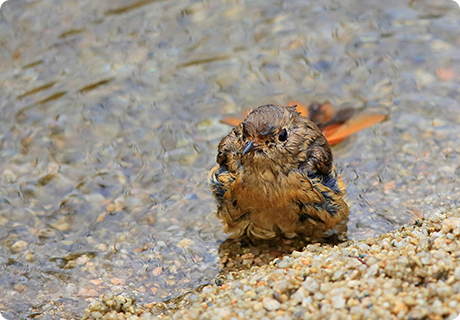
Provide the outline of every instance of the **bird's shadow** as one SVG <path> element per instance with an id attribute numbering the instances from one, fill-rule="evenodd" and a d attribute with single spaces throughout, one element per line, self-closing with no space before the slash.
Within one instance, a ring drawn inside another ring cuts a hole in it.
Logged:
<path id="1" fill-rule="evenodd" d="M 218 253 L 220 258 L 219 265 L 220 273 L 216 283 L 219 284 L 219 279 L 225 279 L 229 272 L 237 272 L 241 270 L 248 269 L 254 266 L 261 266 L 266 265 L 278 258 L 279 259 L 286 255 L 290 254 L 294 251 L 302 251 L 308 244 L 319 243 L 326 246 L 334 246 L 347 240 L 345 231 L 338 236 L 337 234 L 324 238 L 311 239 L 304 237 L 296 237 L 292 239 L 288 239 L 280 237 L 268 240 L 255 239 L 246 236 L 236 239 L 227 239 L 220 245 Z"/>

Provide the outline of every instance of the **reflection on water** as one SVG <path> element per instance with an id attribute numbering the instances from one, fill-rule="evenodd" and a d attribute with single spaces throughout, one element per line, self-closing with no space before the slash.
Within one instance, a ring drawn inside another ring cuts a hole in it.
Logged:
<path id="1" fill-rule="evenodd" d="M 0 278 L 1 289 L 0 308 L 8 319 L 44 314 L 43 319 L 79 317 L 90 300 L 106 292 L 129 292 L 143 304 L 171 299 L 213 280 L 219 275 L 219 245 L 226 239 L 214 214 L 216 208 L 205 178 L 214 161 L 218 140 L 231 129 L 217 120 L 266 103 L 329 101 L 337 107 L 353 106 L 368 110 L 377 109 L 388 111 L 391 119 L 353 137 L 334 149 L 335 159 L 348 184 L 350 209 L 349 238 L 361 238 L 390 230 L 401 224 L 414 221 L 420 212 L 457 205 L 460 141 L 458 96 L 460 75 L 458 38 L 460 11 L 451 0 L 381 3 L 369 0 L 357 4 L 350 1 L 223 1 L 219 2 L 155 1 L 65 1 L 48 0 L 37 2 L 7 1 L 2 7 L 0 77 L 2 81 L 0 105 Z M 240 259 L 256 264 L 283 252 L 275 250 L 266 254 L 242 243 Z"/>

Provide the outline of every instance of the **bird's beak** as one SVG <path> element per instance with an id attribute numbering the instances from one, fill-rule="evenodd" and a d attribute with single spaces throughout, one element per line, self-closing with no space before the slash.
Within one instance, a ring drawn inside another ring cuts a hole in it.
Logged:
<path id="1" fill-rule="evenodd" d="M 247 143 L 245 148 L 243 152 L 243 156 L 244 155 L 249 152 L 253 152 L 261 148 L 260 147 L 260 146 L 253 142 L 255 141 L 252 140 Z"/>

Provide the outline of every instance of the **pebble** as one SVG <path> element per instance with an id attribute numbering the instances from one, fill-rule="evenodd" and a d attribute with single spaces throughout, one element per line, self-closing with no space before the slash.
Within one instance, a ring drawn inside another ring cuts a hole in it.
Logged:
<path id="1" fill-rule="evenodd" d="M 263 305 L 266 310 L 271 311 L 277 310 L 280 308 L 281 304 L 276 300 L 275 299 L 266 297 L 266 298 L 263 299 Z"/>
<path id="2" fill-rule="evenodd" d="M 337 309 L 341 309 L 344 308 L 346 301 L 343 297 L 342 295 L 332 296 L 332 306 Z"/>
<path id="3" fill-rule="evenodd" d="M 25 250 L 28 244 L 24 241 L 21 240 L 17 241 L 11 246 L 11 247 L 13 251 L 18 252 Z"/>
<path id="4" fill-rule="evenodd" d="M 287 268 L 292 266 L 293 264 L 293 259 L 291 258 L 286 258 L 282 260 L 278 263 L 278 267 L 284 269 L 282 268 Z"/>

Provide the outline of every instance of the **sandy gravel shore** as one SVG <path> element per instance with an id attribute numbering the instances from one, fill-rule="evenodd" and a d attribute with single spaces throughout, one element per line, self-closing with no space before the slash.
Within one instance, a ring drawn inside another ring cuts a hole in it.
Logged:
<path id="1" fill-rule="evenodd" d="M 333 247 L 320 244 L 310 244 L 302 251 L 296 251 L 282 259 L 276 259 L 267 265 L 228 274 L 226 280 L 220 285 L 207 286 L 199 293 L 190 294 L 184 301 L 184 308 L 155 316 L 149 312 L 158 311 L 158 306 L 138 306 L 131 300 L 121 296 L 107 296 L 100 301 L 93 303 L 86 309 L 84 319 L 204 319 L 365 319 L 454 319 L 460 314 L 460 208 L 446 213 L 435 211 L 427 213 L 413 225 L 404 226 L 396 231 L 362 241 L 348 241 Z"/>

